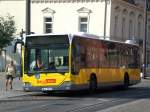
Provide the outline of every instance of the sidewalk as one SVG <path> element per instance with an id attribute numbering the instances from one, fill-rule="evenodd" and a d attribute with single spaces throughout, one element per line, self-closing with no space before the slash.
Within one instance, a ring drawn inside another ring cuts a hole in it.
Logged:
<path id="1" fill-rule="evenodd" d="M 20 78 L 16 77 L 18 78 L 14 78 L 13 83 L 13 90 L 10 90 L 6 91 L 5 88 L 5 73 L 4 72 L 0 72 L 0 99 L 5 98 L 19 96 L 25 95 L 32 94 L 31 92 L 23 92 L 22 85 L 22 81 L 18 79 Z"/>

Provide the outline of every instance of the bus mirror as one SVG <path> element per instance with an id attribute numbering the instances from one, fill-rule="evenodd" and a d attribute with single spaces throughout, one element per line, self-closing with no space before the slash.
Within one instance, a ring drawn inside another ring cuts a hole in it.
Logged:
<path id="1" fill-rule="evenodd" d="M 16 53 L 16 49 L 18 44 L 21 44 L 22 47 L 24 44 L 24 42 L 22 40 L 18 39 L 17 40 L 14 46 L 14 53 Z"/>
<path id="2" fill-rule="evenodd" d="M 16 44 L 15 44 L 13 53 L 16 53 Z"/>

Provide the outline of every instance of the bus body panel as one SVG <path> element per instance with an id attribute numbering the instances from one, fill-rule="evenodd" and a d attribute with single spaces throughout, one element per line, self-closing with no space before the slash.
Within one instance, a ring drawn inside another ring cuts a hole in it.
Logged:
<path id="1" fill-rule="evenodd" d="M 30 76 L 24 75 L 23 82 L 28 82 L 30 78 L 30 82 L 32 86 L 44 86 L 42 85 L 49 86 L 54 86 L 58 85 L 58 86 L 62 84 L 64 81 L 65 80 L 66 81 L 70 81 L 69 74 L 69 73 L 62 74 L 56 73 L 50 73 L 44 74 L 45 73 L 41 74 L 37 74 L 40 76 L 32 75 L 34 76 Z"/>
<path id="2" fill-rule="evenodd" d="M 41 91 L 42 91 L 42 86 L 43 87 L 55 87 L 55 88 L 60 86 L 66 82 L 70 82 L 71 81 L 70 76 L 70 74 L 68 73 L 63 74 L 55 73 L 48 73 L 46 74 L 42 73 L 44 74 L 39 74 L 39 76 L 34 76 L 36 75 L 30 76 L 29 76 L 25 74 L 24 73 L 23 79 L 24 85 L 24 89 L 25 87 L 28 91 L 30 87 L 31 91 L 32 91 L 32 90 L 34 87 L 39 89 L 36 90 Z M 41 88 L 37 88 L 40 87 L 41 87 Z"/>
<path id="3" fill-rule="evenodd" d="M 100 84 L 114 83 L 123 84 L 124 78 L 125 73 L 128 73 L 129 77 L 129 78 L 131 82 L 135 80 L 136 81 L 140 81 L 140 75 L 139 77 L 140 70 L 138 69 L 134 70 L 136 69 L 124 70 L 126 69 L 109 69 L 109 70 L 106 68 L 96 69 L 92 68 L 94 69 L 81 69 L 78 75 L 73 75 L 72 74 L 71 79 L 74 84 L 81 85 L 89 84 L 90 75 L 94 73 L 95 74 L 97 78 L 97 82 Z"/>
<path id="4" fill-rule="evenodd" d="M 34 87 L 58 87 L 59 89 L 54 89 L 57 90 L 66 90 L 65 88 L 61 89 L 59 87 L 60 86 L 65 82 L 70 82 L 70 89 L 66 89 L 68 90 L 72 90 L 87 89 L 89 88 L 89 83 L 90 75 L 93 73 L 95 73 L 97 78 L 98 84 L 99 87 L 106 86 L 120 85 L 123 84 L 124 78 L 124 74 L 127 73 L 129 74 L 130 81 L 130 85 L 136 84 L 136 83 L 140 82 L 140 80 L 139 73 L 140 73 L 139 69 L 135 70 L 127 70 L 129 71 L 122 69 L 123 70 L 115 69 L 109 69 L 111 70 L 105 69 L 92 69 L 94 70 L 88 69 L 81 69 L 78 75 L 71 75 L 68 73 L 62 76 L 62 74 L 51 74 L 45 75 L 47 74 L 41 74 L 41 78 L 40 79 L 36 79 L 35 76 L 32 76 L 30 77 L 26 75 L 24 75 L 23 82 L 28 82 Z M 46 81 L 51 79 L 55 79 L 57 83 L 51 82 Z M 112 72 L 112 74 L 109 73 Z M 40 88 L 41 90 L 42 92 L 42 89 Z"/>

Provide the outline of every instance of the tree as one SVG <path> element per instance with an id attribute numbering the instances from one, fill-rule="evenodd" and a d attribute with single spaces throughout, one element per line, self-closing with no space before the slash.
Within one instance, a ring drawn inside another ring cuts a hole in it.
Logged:
<path id="1" fill-rule="evenodd" d="M 0 16 L 0 52 L 5 46 L 6 48 L 9 44 L 10 46 L 10 44 L 13 39 L 13 34 L 14 34 L 16 30 L 15 25 L 14 17 L 9 15 L 9 14 L 5 17 Z"/>

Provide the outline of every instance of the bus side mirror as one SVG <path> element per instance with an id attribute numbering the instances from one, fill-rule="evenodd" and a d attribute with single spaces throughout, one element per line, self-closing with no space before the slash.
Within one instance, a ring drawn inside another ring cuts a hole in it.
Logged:
<path id="1" fill-rule="evenodd" d="M 18 39 L 17 40 L 14 46 L 14 52 L 12 53 L 16 53 L 16 49 L 18 44 L 21 44 L 21 46 L 24 46 L 24 42 L 22 40 Z"/>
<path id="2" fill-rule="evenodd" d="M 20 44 L 21 44 L 21 50 L 23 45 L 24 47 L 24 42 L 22 40 L 18 39 L 17 40 L 14 46 L 14 50 L 13 53 L 16 53 L 17 45 Z M 20 69 L 18 74 L 20 74 L 19 76 L 20 78 L 23 72 L 22 71 L 22 63 L 21 63 L 20 64 L 20 68 L 19 66 Z M 20 63 L 21 61 L 20 59 Z M 22 56 L 22 55 L 21 54 L 21 56 Z M 22 57 L 21 58 L 22 60 Z"/>

